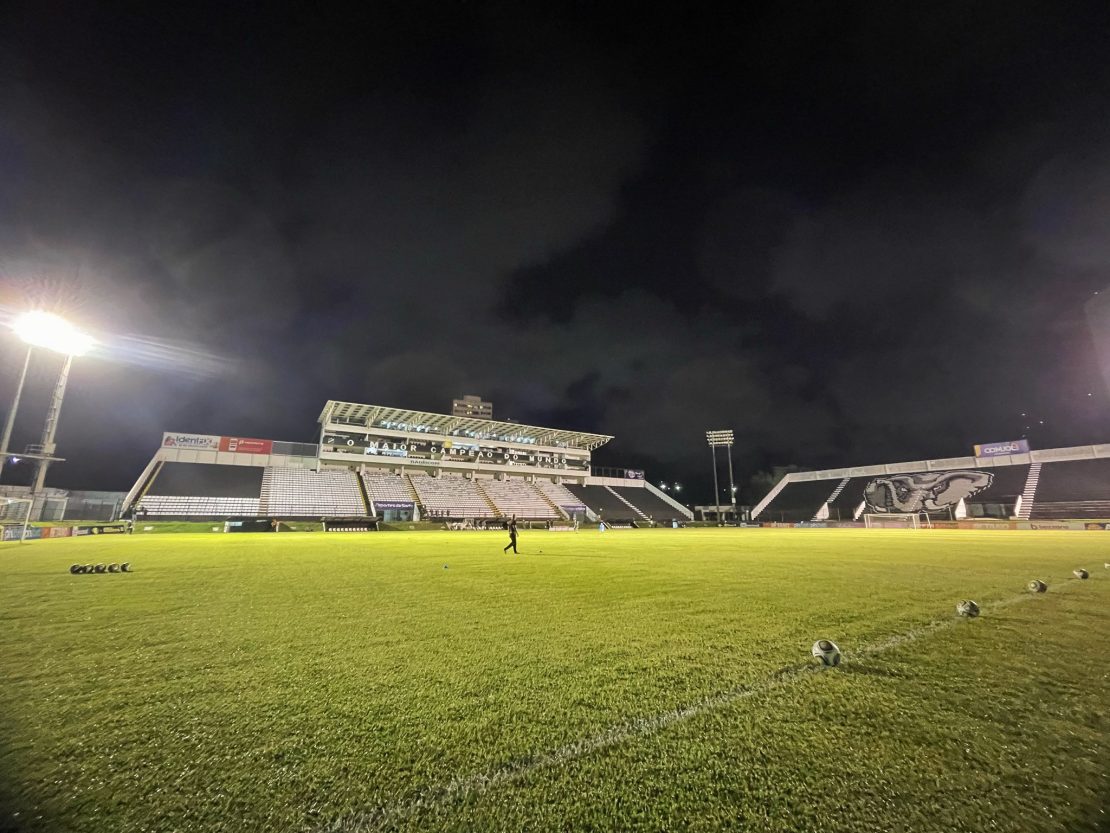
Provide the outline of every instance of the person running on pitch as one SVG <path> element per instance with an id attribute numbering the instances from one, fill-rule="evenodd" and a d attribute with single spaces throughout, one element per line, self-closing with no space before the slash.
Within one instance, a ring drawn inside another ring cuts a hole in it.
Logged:
<path id="1" fill-rule="evenodd" d="M 511 547 L 515 554 L 519 554 L 517 547 L 517 523 L 514 515 L 507 526 L 510 538 L 509 544 L 504 547 L 503 552 L 507 553 L 508 549 Z"/>

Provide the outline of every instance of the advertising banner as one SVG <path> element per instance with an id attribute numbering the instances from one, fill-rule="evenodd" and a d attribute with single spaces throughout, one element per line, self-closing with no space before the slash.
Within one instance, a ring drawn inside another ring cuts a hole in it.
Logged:
<path id="1" fill-rule="evenodd" d="M 273 441 L 267 440 L 250 438 L 230 437 L 225 436 L 219 438 L 219 451 L 258 454 L 272 454 Z"/>
<path id="2" fill-rule="evenodd" d="M 993 457 L 1027 453 L 1030 451 L 1029 442 L 1025 439 L 1001 442 L 986 444 L 978 444 L 974 446 L 974 452 L 976 457 Z"/>
<path id="3" fill-rule="evenodd" d="M 645 477 L 645 473 L 643 470 L 639 470 L 627 469 L 625 473 L 625 478 L 630 479 L 643 480 Z"/>
<path id="4" fill-rule="evenodd" d="M 175 448 L 193 450 L 219 450 L 221 437 L 209 435 L 170 433 L 163 433 L 162 448 Z"/>
<path id="5" fill-rule="evenodd" d="M 23 534 L 23 526 L 7 526 L 3 528 L 3 541 L 19 541 Z M 28 526 L 25 540 L 30 540 L 42 538 L 44 533 L 44 528 L 40 527 L 32 527 Z"/>
<path id="6" fill-rule="evenodd" d="M 374 500 L 373 504 L 376 510 L 410 510 L 414 508 L 414 503 L 409 501 Z"/>
<path id="7" fill-rule="evenodd" d="M 1066 521 L 1041 520 L 1043 521 L 1033 521 L 1021 524 L 1019 528 L 1027 528 L 1033 530 L 1044 530 L 1055 531 L 1072 529 L 1071 525 Z"/>

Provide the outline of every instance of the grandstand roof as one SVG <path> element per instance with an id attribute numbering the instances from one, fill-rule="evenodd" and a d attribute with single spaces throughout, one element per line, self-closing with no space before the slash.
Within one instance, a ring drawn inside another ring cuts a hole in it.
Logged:
<path id="1" fill-rule="evenodd" d="M 465 436 L 480 439 L 496 439 L 504 441 L 593 450 L 610 441 L 613 436 L 527 425 L 517 423 L 433 413 L 382 406 L 328 400 L 317 421 L 323 424 L 327 422 L 374 427 L 382 427 L 405 431 L 434 433 L 447 436 Z"/>

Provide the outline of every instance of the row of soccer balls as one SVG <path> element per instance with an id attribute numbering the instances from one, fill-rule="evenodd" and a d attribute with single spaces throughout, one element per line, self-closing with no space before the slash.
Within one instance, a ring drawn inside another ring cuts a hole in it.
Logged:
<path id="1" fill-rule="evenodd" d="M 832 667 L 840 664 L 842 657 L 840 650 L 836 644 L 830 640 L 822 639 L 813 644 L 811 651 L 812 655 L 823 665 Z M 956 610 L 959 615 L 970 618 L 977 618 L 981 613 L 979 605 L 974 600 L 961 600 L 956 606 Z M 1029 591 L 1035 593 L 1043 593 L 1047 591 L 1048 585 L 1040 580 L 1031 580 L 1027 586 Z M 1073 575 L 1078 579 L 1085 580 L 1089 578 L 1089 572 L 1085 569 L 1080 568 L 1073 571 Z M 1110 569 L 1110 564 L 1105 564 L 1106 569 Z"/>
<path id="2" fill-rule="evenodd" d="M 121 564 L 114 563 L 106 565 L 102 563 L 94 565 L 84 565 L 74 564 L 68 569 L 71 574 L 132 572 L 130 562 L 125 562 Z"/>

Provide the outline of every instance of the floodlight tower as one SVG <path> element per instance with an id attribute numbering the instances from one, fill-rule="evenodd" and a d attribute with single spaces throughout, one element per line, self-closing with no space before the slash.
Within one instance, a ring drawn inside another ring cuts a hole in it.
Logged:
<path id="1" fill-rule="evenodd" d="M 2 437 L 0 437 L 0 476 L 8 457 L 10 439 L 21 398 L 34 346 L 28 345 L 24 361 L 17 385 L 13 402 L 6 419 Z"/>
<path id="2" fill-rule="evenodd" d="M 54 389 L 44 426 L 40 445 L 32 448 L 30 456 L 37 457 L 37 472 L 32 488 L 32 496 L 42 491 L 49 464 L 54 458 L 56 429 L 72 363 L 73 357 L 86 354 L 95 344 L 95 339 L 54 314 L 35 310 L 21 315 L 12 326 L 16 333 L 29 347 L 13 406 L 8 418 L 2 443 L 3 453 L 7 454 L 11 430 L 33 348 L 39 346 L 65 355 L 62 369 Z"/>
<path id="3" fill-rule="evenodd" d="M 717 476 L 717 467 L 716 448 L 722 446 L 727 447 L 726 455 L 728 462 L 730 496 L 734 516 L 734 520 L 738 519 L 736 503 L 736 488 L 734 484 L 731 451 L 734 441 L 734 433 L 732 429 L 706 430 L 707 442 L 711 449 L 713 460 L 714 486 L 715 496 L 714 506 L 716 507 L 719 521 L 720 515 L 719 487 Z"/>

